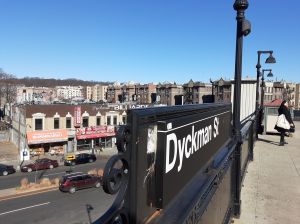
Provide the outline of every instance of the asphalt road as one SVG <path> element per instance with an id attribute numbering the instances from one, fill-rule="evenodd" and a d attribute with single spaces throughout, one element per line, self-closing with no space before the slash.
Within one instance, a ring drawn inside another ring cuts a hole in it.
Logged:
<path id="1" fill-rule="evenodd" d="M 19 224 L 60 224 L 66 223 L 73 224 L 78 224 L 89 223 L 88 213 L 86 207 L 87 204 L 91 205 L 94 209 L 90 212 L 92 221 L 93 221 L 100 217 L 110 206 L 113 202 L 115 196 L 109 195 L 104 192 L 102 188 L 91 188 L 78 191 L 75 194 L 63 193 L 58 190 L 48 192 L 9 200 L 0 201 L 0 223 Z"/>
<path id="2" fill-rule="evenodd" d="M 28 178 L 29 182 L 35 182 L 35 180 L 38 180 L 44 177 L 46 177 L 50 179 L 53 179 L 57 177 L 60 177 L 70 170 L 70 166 L 60 166 L 51 170 L 50 169 L 37 171 L 38 172 L 32 171 L 34 172 L 28 173 L 19 172 L 6 176 L 0 176 L 0 190 L 20 186 L 20 183 L 21 179 L 25 177 Z M 97 169 L 104 168 L 107 161 L 106 157 L 101 159 L 98 158 L 95 163 L 91 163 L 76 165 L 71 168 L 75 172 L 86 172 L 95 168 Z"/>

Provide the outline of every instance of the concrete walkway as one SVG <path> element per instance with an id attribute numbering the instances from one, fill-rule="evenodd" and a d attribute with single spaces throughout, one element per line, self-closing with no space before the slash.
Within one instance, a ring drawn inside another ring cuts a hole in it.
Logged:
<path id="1" fill-rule="evenodd" d="M 234 219 L 234 224 L 295 224 L 300 223 L 300 129 L 300 122 L 295 122 L 296 130 L 292 137 L 286 137 L 287 145 L 283 146 L 278 146 L 280 135 L 260 135 L 254 149 L 254 161 L 250 163 L 243 184 L 241 196 L 242 201 L 241 214 L 240 219 Z"/>

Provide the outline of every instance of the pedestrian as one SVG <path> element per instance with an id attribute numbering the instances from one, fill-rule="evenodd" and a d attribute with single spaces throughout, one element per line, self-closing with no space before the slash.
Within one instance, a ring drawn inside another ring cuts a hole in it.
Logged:
<path id="1" fill-rule="evenodd" d="M 278 117 L 283 114 L 285 117 L 285 118 L 289 124 L 290 127 L 295 127 L 294 124 L 294 123 L 291 117 L 290 111 L 288 109 L 288 102 L 285 100 L 283 100 L 278 110 Z M 285 137 L 285 133 L 290 131 L 290 128 L 286 129 L 288 128 L 278 127 L 282 125 L 278 125 L 278 120 L 275 128 L 279 133 L 280 131 L 280 141 L 279 146 L 284 146 L 284 144 L 288 144 L 287 143 L 284 138 Z"/>

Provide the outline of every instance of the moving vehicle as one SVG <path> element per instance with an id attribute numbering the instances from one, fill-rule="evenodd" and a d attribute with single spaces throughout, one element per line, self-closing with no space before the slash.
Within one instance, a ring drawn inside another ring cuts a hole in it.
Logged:
<path id="1" fill-rule="evenodd" d="M 59 186 L 59 190 L 63 192 L 68 192 L 72 194 L 76 192 L 77 190 L 94 187 L 99 188 L 102 184 L 102 177 L 94 175 L 91 175 L 79 172 L 75 172 L 77 173 L 68 174 L 63 176 L 60 181 Z"/>
<path id="2" fill-rule="evenodd" d="M 97 159 L 95 155 L 94 154 L 82 153 L 80 154 L 78 154 L 74 156 L 67 157 L 64 162 L 64 165 L 68 166 L 69 165 L 73 165 L 71 166 L 78 164 L 88 163 L 95 162 Z"/>
<path id="3" fill-rule="evenodd" d="M 15 173 L 16 171 L 13 166 L 9 165 L 0 164 L 0 176 L 3 175 L 1 176 L 5 176 L 9 174 Z"/>
<path id="4" fill-rule="evenodd" d="M 42 158 L 44 159 L 39 159 L 37 160 L 33 163 L 22 166 L 21 169 L 22 172 L 31 172 L 37 170 L 50 169 L 54 169 L 52 168 L 58 167 L 58 162 L 59 161 L 46 158 Z"/>

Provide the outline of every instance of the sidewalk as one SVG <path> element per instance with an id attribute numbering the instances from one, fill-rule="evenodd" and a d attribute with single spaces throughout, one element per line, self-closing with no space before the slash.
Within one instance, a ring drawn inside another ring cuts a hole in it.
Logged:
<path id="1" fill-rule="evenodd" d="M 300 130 L 300 122 L 295 122 L 296 130 L 292 137 L 286 137 L 287 145 L 283 146 L 278 146 L 280 135 L 260 135 L 254 149 L 254 161 L 249 163 L 248 169 L 243 184 L 241 195 L 242 204 L 241 209 L 241 215 L 239 219 L 234 219 L 235 224 L 291 224 L 300 223 Z"/>
<path id="2" fill-rule="evenodd" d="M 19 159 L 18 150 L 16 146 L 13 143 L 9 142 L 0 142 L 0 162 L 1 164 L 14 165 L 15 168 L 19 163 Z"/>

